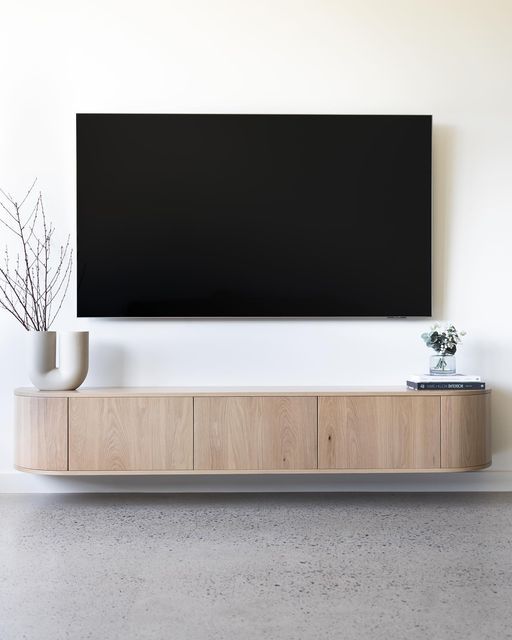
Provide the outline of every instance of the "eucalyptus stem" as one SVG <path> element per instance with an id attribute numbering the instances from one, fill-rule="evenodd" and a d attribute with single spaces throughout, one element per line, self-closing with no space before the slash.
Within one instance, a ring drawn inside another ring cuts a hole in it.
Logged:
<path id="1" fill-rule="evenodd" d="M 462 337 L 467 333 L 464 331 L 458 331 L 454 325 L 450 323 L 443 328 L 440 324 L 436 323 L 429 332 L 423 333 L 421 336 L 427 347 L 432 348 L 435 352 L 439 354 L 436 364 L 430 367 L 431 373 L 445 373 L 447 368 L 450 374 L 455 371 L 455 365 L 449 366 L 447 358 L 455 355 L 458 346 L 462 341 Z M 434 357 L 432 355 L 432 363 Z"/>
<path id="2" fill-rule="evenodd" d="M 441 356 L 438 361 L 434 368 L 443 371 L 445 371 L 447 364 L 446 360 L 444 356 Z"/>

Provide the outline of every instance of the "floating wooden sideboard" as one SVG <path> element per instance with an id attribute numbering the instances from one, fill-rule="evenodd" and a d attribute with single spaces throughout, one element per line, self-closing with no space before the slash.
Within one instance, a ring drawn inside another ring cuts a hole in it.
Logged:
<path id="1" fill-rule="evenodd" d="M 346 388 L 334 387 L 254 388 L 85 388 L 77 391 L 43 392 L 32 389 L 16 389 L 16 468 L 23 471 L 68 475 L 153 474 L 435 472 L 465 471 L 485 468 L 491 464 L 490 427 L 490 391 L 416 392 L 400 388 Z"/>

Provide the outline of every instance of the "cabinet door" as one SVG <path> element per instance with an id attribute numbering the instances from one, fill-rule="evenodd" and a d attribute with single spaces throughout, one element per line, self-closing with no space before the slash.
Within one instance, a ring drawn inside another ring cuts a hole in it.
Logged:
<path id="1" fill-rule="evenodd" d="M 313 469 L 317 467 L 317 397 L 213 397 L 209 398 L 195 398 L 194 413 L 194 468 L 202 470 L 254 470 Z"/>
<path id="2" fill-rule="evenodd" d="M 193 426 L 192 421 L 193 403 L 192 398 L 119 397 L 115 398 L 69 398 L 69 470 L 74 471 L 145 471 L 193 469 Z"/>
<path id="3" fill-rule="evenodd" d="M 418 397 L 349 396 L 345 397 L 319 397 L 319 469 L 428 469 L 440 467 L 440 397 Z"/>
<path id="4" fill-rule="evenodd" d="M 16 416 L 15 465 L 20 468 L 49 471 L 66 471 L 68 467 L 68 398 L 43 398 L 16 396 Z"/>
<path id="5" fill-rule="evenodd" d="M 441 459 L 443 468 L 460 468 L 485 465 L 491 463 L 490 394 L 476 394 L 474 395 L 446 396 L 441 398 Z"/>

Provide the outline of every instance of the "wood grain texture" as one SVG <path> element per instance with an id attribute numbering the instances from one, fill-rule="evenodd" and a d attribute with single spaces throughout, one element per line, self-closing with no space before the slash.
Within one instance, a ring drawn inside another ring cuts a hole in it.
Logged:
<path id="1" fill-rule="evenodd" d="M 67 428 L 68 400 L 64 398 L 41 398 L 17 397 L 15 409 L 16 413 L 15 424 L 15 465 L 35 470 L 64 471 L 68 469 L 68 437 Z"/>
<path id="2" fill-rule="evenodd" d="M 424 396 L 420 397 L 341 397 L 319 398 L 318 424 L 319 452 L 319 469 L 413 469 L 417 468 L 428 469 L 440 467 L 440 397 Z"/>
<path id="3" fill-rule="evenodd" d="M 20 466 L 15 467 L 20 471 L 32 473 L 39 475 L 86 476 L 181 476 L 276 476 L 290 475 L 307 476 L 313 475 L 327 476 L 338 475 L 391 474 L 451 474 L 472 471 L 478 471 L 490 466 L 486 464 L 472 467 L 448 468 L 437 467 L 432 469 L 324 469 L 306 469 L 224 470 L 184 470 L 108 471 L 49 471 L 25 468 Z"/>
<path id="4" fill-rule="evenodd" d="M 212 398 L 196 398 L 194 406 L 194 469 L 199 470 L 212 470 L 315 469 L 317 465 L 317 398 L 285 397 L 223 397 Z"/>
<path id="5" fill-rule="evenodd" d="M 118 471 L 193 469 L 193 402 L 191 398 L 69 398 L 69 470 Z"/>
<path id="6" fill-rule="evenodd" d="M 491 460 L 491 407 L 489 395 L 477 395 L 441 398 L 441 463 L 443 468 L 453 468 L 489 464 Z"/>
<path id="7" fill-rule="evenodd" d="M 439 396 L 487 394 L 489 390 L 481 390 L 461 391 L 455 390 L 430 392 L 409 390 L 404 386 L 368 386 L 364 387 L 346 386 L 323 386 L 319 387 L 299 386 L 277 387 L 260 386 L 256 387 L 122 387 L 110 387 L 90 388 L 82 387 L 75 391 L 40 391 L 34 388 L 19 388 L 14 391 L 16 395 L 35 397 L 67 397 L 71 398 L 90 397 L 165 397 L 169 396 L 188 397 L 288 397 L 293 396 L 306 397 L 329 396 L 371 396 L 394 395 L 413 397 L 418 396 L 423 398 L 426 394 Z"/>
<path id="8" fill-rule="evenodd" d="M 151 474 L 322 473 L 452 472 L 484 468 L 491 463 L 490 428 L 490 391 L 411 392 L 398 387 L 384 392 L 380 386 L 365 394 L 363 388 L 323 387 L 315 388 L 293 387 L 290 396 L 278 395 L 281 388 L 270 387 L 230 388 L 171 388 L 160 389 L 122 388 L 64 392 L 39 392 L 33 389 L 18 390 L 16 402 L 16 441 L 15 464 L 21 470 L 45 473 L 79 475 Z M 72 466 L 68 469 L 68 405 L 70 416 L 70 461 Z M 193 402 L 197 408 L 194 448 Z M 193 469 L 193 448 L 198 459 Z M 181 389 L 187 389 L 183 396 L 176 395 Z M 320 421 L 317 429 L 316 402 Z M 303 396 L 296 395 L 303 389 L 308 389 Z M 317 470 L 317 444 L 320 464 Z M 199 393 L 195 399 L 188 393 Z"/>

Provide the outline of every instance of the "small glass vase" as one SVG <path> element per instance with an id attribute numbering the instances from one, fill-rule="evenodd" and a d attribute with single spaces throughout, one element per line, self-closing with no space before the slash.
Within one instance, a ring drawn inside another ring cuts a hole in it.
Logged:
<path id="1" fill-rule="evenodd" d="M 430 375 L 454 375 L 456 372 L 456 359 L 454 355 L 443 354 L 437 354 L 430 357 Z"/>

